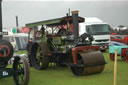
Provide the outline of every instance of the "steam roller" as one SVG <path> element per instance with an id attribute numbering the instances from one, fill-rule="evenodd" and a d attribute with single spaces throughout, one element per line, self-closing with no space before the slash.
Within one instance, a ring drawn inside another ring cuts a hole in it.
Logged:
<path id="1" fill-rule="evenodd" d="M 104 67 L 106 63 L 104 59 L 104 57 L 100 51 L 100 47 L 98 46 L 92 45 L 93 37 L 93 36 L 87 33 L 83 33 L 82 35 L 79 35 L 79 23 L 84 22 L 84 18 L 78 16 L 78 11 L 72 11 L 72 16 L 67 16 L 60 18 L 53 19 L 49 20 L 36 22 L 32 23 L 26 24 L 27 27 L 31 27 L 30 33 L 28 38 L 31 39 L 27 46 L 27 50 L 29 58 L 29 60 L 32 66 L 38 70 L 44 70 L 49 67 L 49 63 L 51 66 L 51 63 L 57 66 L 63 66 L 61 67 L 69 66 L 71 69 L 73 74 L 77 76 L 87 75 L 90 74 L 101 73 L 104 69 Z M 46 31 L 50 29 L 53 31 L 50 34 L 48 31 Z M 41 29 L 38 30 L 38 26 L 41 26 Z M 37 34 L 38 34 L 41 33 L 40 38 L 39 37 Z M 33 34 L 33 39 L 31 38 L 32 36 Z"/>

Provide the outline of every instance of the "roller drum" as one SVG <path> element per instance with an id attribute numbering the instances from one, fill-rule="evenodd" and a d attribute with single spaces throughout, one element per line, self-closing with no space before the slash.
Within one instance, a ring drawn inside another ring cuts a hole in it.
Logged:
<path id="1" fill-rule="evenodd" d="M 104 59 L 104 57 L 100 51 L 96 51 L 92 50 L 90 51 L 86 51 L 78 52 L 77 55 L 77 60 L 78 66 L 73 66 L 71 68 L 72 72 L 76 75 L 79 76 L 91 74 L 100 73 L 103 71 L 106 63 Z M 82 66 L 79 67 L 80 64 L 81 66 L 83 64 L 85 66 L 81 67 Z"/>

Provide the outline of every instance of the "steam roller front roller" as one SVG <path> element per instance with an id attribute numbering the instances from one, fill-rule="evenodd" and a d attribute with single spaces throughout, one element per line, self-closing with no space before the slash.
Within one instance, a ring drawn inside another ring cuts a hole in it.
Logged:
<path id="1" fill-rule="evenodd" d="M 77 62 L 76 66 L 75 63 L 72 67 L 71 65 L 71 69 L 74 75 L 80 76 L 93 74 L 100 73 L 103 71 L 106 63 L 104 57 L 100 51 L 94 50 L 86 50 L 84 51 L 80 51 L 76 53 L 77 57 Z"/>

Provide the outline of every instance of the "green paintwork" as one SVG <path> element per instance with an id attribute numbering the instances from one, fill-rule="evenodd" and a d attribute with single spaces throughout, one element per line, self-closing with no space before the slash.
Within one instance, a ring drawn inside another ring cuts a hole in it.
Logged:
<path id="1" fill-rule="evenodd" d="M 62 37 L 54 37 L 52 41 L 54 43 L 52 44 L 58 45 L 62 45 L 61 38 Z"/>
<path id="2" fill-rule="evenodd" d="M 41 40 L 42 40 L 43 43 L 47 43 L 47 36 L 48 35 L 44 34 Z"/>
<path id="3" fill-rule="evenodd" d="M 4 68 L 0 70 L 0 78 L 9 77 L 13 76 L 14 74 L 14 70 L 11 68 Z"/>

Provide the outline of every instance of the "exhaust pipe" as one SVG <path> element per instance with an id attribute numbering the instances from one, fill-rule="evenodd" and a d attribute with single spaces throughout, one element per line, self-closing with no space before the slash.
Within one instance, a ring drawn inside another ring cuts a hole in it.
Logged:
<path id="1" fill-rule="evenodd" d="M 79 36 L 78 23 L 78 11 L 72 11 L 72 16 L 73 24 L 74 36 L 74 43 L 77 43 L 78 36 Z"/>
<path id="2" fill-rule="evenodd" d="M 0 0 L 0 33 L 2 33 L 2 0 Z M 0 38 L 2 38 L 2 35 L 0 35 Z"/>

